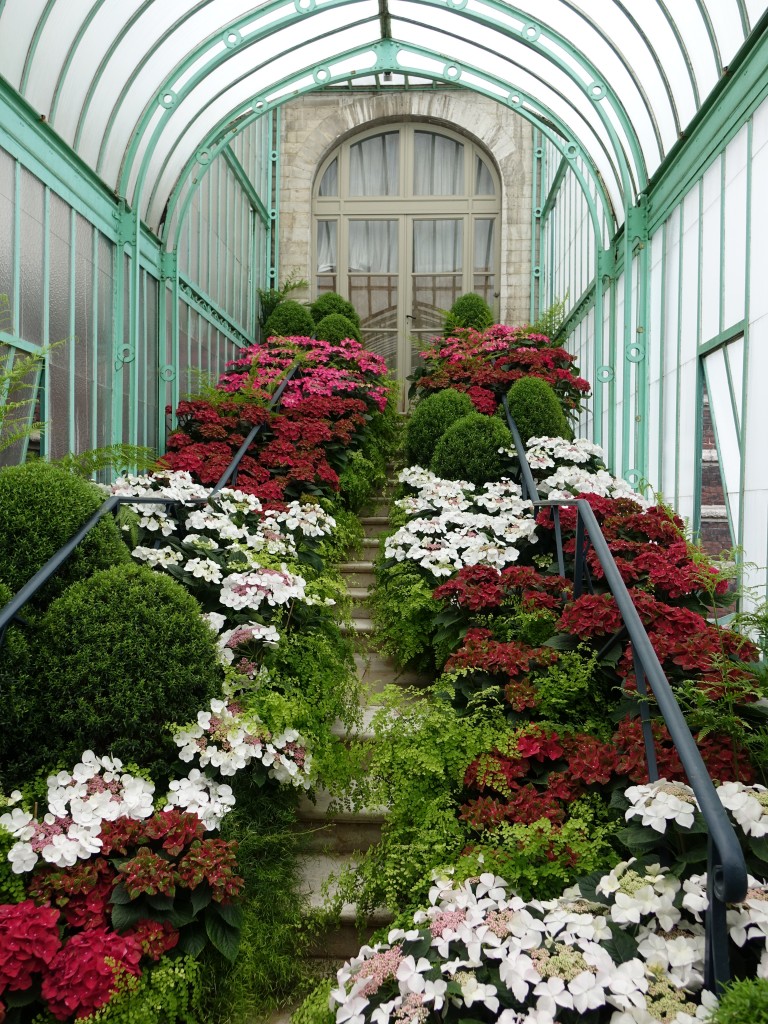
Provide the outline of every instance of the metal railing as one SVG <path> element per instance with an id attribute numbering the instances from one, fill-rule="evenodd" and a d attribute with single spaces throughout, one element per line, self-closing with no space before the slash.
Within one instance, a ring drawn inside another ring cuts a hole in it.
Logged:
<path id="1" fill-rule="evenodd" d="M 731 978 L 725 904 L 744 900 L 748 883 L 744 854 L 676 698 L 591 506 L 585 499 L 540 500 L 521 437 L 504 395 L 502 402 L 508 425 L 513 437 L 519 464 L 523 496 L 533 502 L 535 508 L 550 510 L 554 524 L 559 573 L 565 577 L 565 561 L 559 511 L 564 507 L 574 507 L 576 511 L 574 570 L 574 598 L 581 596 L 585 585 L 593 591 L 587 560 L 590 545 L 603 571 L 605 581 L 613 596 L 623 621 L 623 632 L 631 645 L 640 700 L 640 713 L 649 779 L 654 782 L 659 778 L 647 696 L 649 687 L 674 744 L 706 824 L 708 837 L 707 888 L 709 905 L 705 918 L 705 956 L 704 985 L 717 992 Z"/>
<path id="2" fill-rule="evenodd" d="M 120 505 L 161 505 L 170 506 L 182 504 L 178 498 L 165 498 L 159 495 L 145 496 L 111 495 L 76 532 L 31 578 L 0 611 L 0 649 L 3 643 L 8 626 L 15 620 L 19 620 L 19 613 L 28 602 L 71 556 L 77 547 L 87 535 L 105 516 L 116 513 Z M 186 506 L 204 504 L 231 482 L 236 487 L 238 466 L 265 423 L 259 423 L 254 425 L 207 498 L 182 502 Z M 270 399 L 267 409 L 272 412 L 278 408 L 285 388 L 298 372 L 301 363 L 297 360 L 291 366 Z"/>

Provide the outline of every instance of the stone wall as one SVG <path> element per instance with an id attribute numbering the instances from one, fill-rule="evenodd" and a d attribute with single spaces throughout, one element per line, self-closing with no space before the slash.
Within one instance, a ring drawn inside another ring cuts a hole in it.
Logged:
<path id="1" fill-rule="evenodd" d="M 502 207 L 501 262 L 499 279 L 501 322 L 516 323 L 529 321 L 531 260 L 530 255 L 532 178 L 532 133 L 529 123 L 493 100 L 468 91 L 456 90 L 337 94 L 318 92 L 282 106 L 279 276 L 281 281 L 294 269 L 300 277 L 312 280 L 310 223 L 312 187 L 317 168 L 327 153 L 348 136 L 379 123 L 421 120 L 464 134 L 487 149 L 493 157 L 502 181 Z M 297 293 L 299 301 L 310 296 Z"/>

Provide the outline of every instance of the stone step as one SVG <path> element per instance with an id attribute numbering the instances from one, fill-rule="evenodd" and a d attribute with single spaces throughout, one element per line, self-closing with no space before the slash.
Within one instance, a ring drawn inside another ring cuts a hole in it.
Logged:
<path id="1" fill-rule="evenodd" d="M 342 571 L 342 576 L 348 587 L 361 587 L 366 589 L 375 585 L 375 575 L 372 563 L 346 563 L 347 566 L 354 566 L 355 568 L 348 571 Z"/>
<path id="2" fill-rule="evenodd" d="M 388 656 L 374 652 L 359 652 L 354 655 L 360 680 L 368 687 L 370 692 L 380 692 L 386 685 L 390 683 L 402 686 L 425 687 L 434 681 L 434 676 L 424 674 L 410 670 L 398 670 L 392 658 Z"/>
<path id="3" fill-rule="evenodd" d="M 347 635 L 352 634 L 361 640 L 371 637 L 374 632 L 374 624 L 370 618 L 353 618 L 349 626 L 344 623 L 340 624 L 340 630 L 342 634 Z"/>
<path id="4" fill-rule="evenodd" d="M 386 532 L 390 527 L 389 519 L 387 515 L 373 515 L 360 518 L 360 522 L 363 527 L 365 537 L 370 538 L 377 537 Z"/>
<path id="5" fill-rule="evenodd" d="M 301 891 L 307 897 L 310 908 L 318 911 L 326 906 L 338 890 L 334 880 L 343 871 L 355 867 L 359 859 L 353 854 L 339 854 L 307 853 L 298 856 L 298 863 Z M 356 910 L 354 903 L 344 903 L 341 909 L 340 924 L 354 929 Z M 380 927 L 392 919 L 391 913 L 384 907 L 373 912 L 367 923 L 372 928 Z M 335 950 L 328 949 L 326 955 L 338 956 Z M 354 955 L 359 949 L 359 942 L 349 955 Z"/>
<path id="6" fill-rule="evenodd" d="M 362 539 L 360 549 L 363 559 L 368 559 L 372 562 L 378 558 L 381 546 L 379 537 L 366 537 Z"/>

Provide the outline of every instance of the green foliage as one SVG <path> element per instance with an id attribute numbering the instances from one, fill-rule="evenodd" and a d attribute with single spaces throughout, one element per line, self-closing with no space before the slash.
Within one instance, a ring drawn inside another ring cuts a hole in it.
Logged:
<path id="1" fill-rule="evenodd" d="M 339 489 L 340 495 L 347 508 L 354 512 L 360 512 L 363 507 L 370 499 L 374 492 L 382 487 L 386 479 L 384 470 L 381 464 L 377 465 L 360 451 L 349 452 L 347 463 L 339 478 Z"/>
<path id="2" fill-rule="evenodd" d="M 327 980 L 320 983 L 293 1014 L 290 1020 L 290 1024 L 335 1024 L 336 1016 L 335 1011 L 329 1008 L 330 991 L 334 986 L 333 980 Z"/>
<path id="3" fill-rule="evenodd" d="M 380 843 L 368 850 L 361 861 L 357 877 L 341 886 L 340 899 L 355 899 L 362 914 L 382 904 L 400 910 L 418 907 L 429 889 L 431 869 L 455 862 L 468 840 L 468 828 L 457 820 L 456 796 L 462 791 L 465 767 L 484 750 L 493 748 L 506 734 L 506 726 L 488 712 L 481 702 L 475 702 L 465 718 L 458 718 L 450 704 L 433 691 L 424 694 L 389 686 L 380 697 L 383 708 L 373 719 L 374 743 L 360 748 L 361 768 L 357 777 L 357 793 L 361 805 L 390 807 Z"/>
<path id="4" fill-rule="evenodd" d="M 509 458 L 499 452 L 499 448 L 510 449 L 513 444 L 509 430 L 498 418 L 474 412 L 459 419 L 448 428 L 438 442 L 429 467 L 432 472 L 445 479 L 464 480 L 481 486 L 490 481 L 497 481 L 509 473 Z"/>
<path id="5" fill-rule="evenodd" d="M 564 298 L 554 301 L 550 307 L 540 313 L 536 321 L 527 326 L 526 333 L 544 335 L 556 344 L 564 325 L 566 308 L 568 297 L 568 291 Z"/>
<path id="6" fill-rule="evenodd" d="M 731 982 L 724 988 L 719 1004 L 708 1019 L 708 1024 L 768 1024 L 768 980 L 761 978 L 748 978 Z"/>
<path id="7" fill-rule="evenodd" d="M 309 310 L 298 302 L 294 300 L 286 300 L 278 304 L 264 324 L 264 333 L 265 337 L 276 336 L 282 337 L 299 336 L 310 336 L 314 333 L 315 325 Z"/>
<path id="8" fill-rule="evenodd" d="M 379 647 L 385 653 L 393 657 L 399 668 L 411 667 L 428 672 L 434 668 L 432 649 L 433 622 L 440 606 L 432 597 L 433 586 L 427 584 L 417 568 L 411 564 L 399 563 L 386 567 L 376 566 L 377 585 L 369 598 L 375 622 L 380 635 Z"/>
<path id="9" fill-rule="evenodd" d="M 279 304 L 285 301 L 287 295 L 294 291 L 308 287 L 308 283 L 305 279 L 297 278 L 295 269 L 280 287 L 266 290 L 258 289 L 259 305 L 259 323 L 263 329 L 266 322 Z"/>
<path id="10" fill-rule="evenodd" d="M 14 872 L 11 864 L 8 860 L 8 854 L 13 846 L 19 841 L 0 825 L 0 905 L 7 904 L 14 904 L 22 902 L 26 899 L 26 892 L 23 878 L 18 874 Z M 8 807 L 4 799 L 0 794 L 0 814 L 7 813 Z"/>
<path id="11" fill-rule="evenodd" d="M 333 515 L 337 525 L 331 536 L 323 541 L 320 548 L 320 554 L 326 563 L 339 563 L 347 560 L 358 552 L 362 543 L 364 532 L 359 517 L 353 512 L 347 509 L 339 500 L 333 501 L 322 499 L 322 506 Z"/>
<path id="12" fill-rule="evenodd" d="M 296 828 L 296 791 L 285 788 L 257 787 L 244 771 L 232 780 L 237 806 L 222 822 L 222 838 L 238 841 L 238 866 L 245 883 L 240 947 L 237 962 L 228 963 L 209 950 L 206 954 L 209 964 L 216 969 L 208 975 L 210 1013 L 207 1019 L 223 1024 L 236 1024 L 257 1019 L 296 992 L 302 981 L 302 955 L 306 952 L 310 936 L 305 926 L 297 857 L 303 840 Z"/>
<path id="13" fill-rule="evenodd" d="M 310 310 L 313 320 L 317 325 L 325 317 L 332 314 L 339 314 L 347 318 L 358 328 L 360 327 L 360 318 L 353 305 L 336 292 L 325 292 L 316 299 L 310 306 Z"/>
<path id="14" fill-rule="evenodd" d="M 315 337 L 336 345 L 349 337 L 361 343 L 362 339 L 359 328 L 350 318 L 339 313 L 332 313 L 325 316 L 315 325 Z"/>
<path id="15" fill-rule="evenodd" d="M 95 485 L 81 479 L 64 469 L 39 461 L 0 470 L 0 521 L 3 525 L 0 535 L 0 572 L 3 580 L 15 594 L 103 503 L 104 495 Z M 96 570 L 130 561 L 130 555 L 112 518 L 107 516 L 89 533 L 69 559 L 33 599 L 32 607 L 41 608 L 73 582 L 87 577 Z"/>
<path id="16" fill-rule="evenodd" d="M 510 412 L 519 430 L 523 443 L 527 444 L 531 437 L 563 437 L 572 440 L 573 434 L 559 400 L 554 390 L 547 382 L 535 377 L 523 377 L 514 382 L 507 395 Z"/>
<path id="17" fill-rule="evenodd" d="M 555 664 L 539 671 L 533 680 L 536 691 L 537 707 L 537 716 L 545 720 L 566 724 L 592 722 L 605 718 L 606 707 L 609 702 L 609 695 L 603 692 L 596 677 L 598 663 L 597 652 L 585 651 L 562 652 Z"/>
<path id="18" fill-rule="evenodd" d="M 442 333 L 447 336 L 462 328 L 474 328 L 482 330 L 492 325 L 494 321 L 492 310 L 481 296 L 474 293 L 467 293 L 457 298 L 446 316 Z"/>
<path id="19" fill-rule="evenodd" d="M 429 466 L 438 442 L 448 428 L 459 419 L 473 412 L 474 407 L 468 394 L 452 389 L 447 389 L 428 396 L 417 405 L 408 422 L 406 430 L 406 460 L 409 465 Z"/>
<path id="20" fill-rule="evenodd" d="M 93 449 L 78 454 L 70 453 L 60 459 L 56 460 L 54 464 L 86 479 L 97 473 L 109 470 L 119 472 L 128 471 L 141 473 L 151 471 L 157 467 L 157 453 L 152 449 L 141 446 L 117 444 L 101 448 Z"/>
<path id="21" fill-rule="evenodd" d="M 32 418 L 33 407 L 36 399 L 39 375 L 44 359 L 44 352 L 28 355 L 12 350 L 0 353 L 0 451 L 5 450 L 28 436 L 33 429 Z M 8 295 L 0 295 L 0 329 L 3 329 L 3 315 L 8 305 Z"/>
<path id="22" fill-rule="evenodd" d="M 620 823 L 604 823 L 604 803 L 587 797 L 573 802 L 568 820 L 556 827 L 546 817 L 529 824 L 502 822 L 457 863 L 456 876 L 460 881 L 489 871 L 501 876 L 509 883 L 512 890 L 526 900 L 556 898 L 578 876 L 601 870 L 609 871 L 617 860 L 612 840 Z"/>
<path id="23" fill-rule="evenodd" d="M 85 1024 L 197 1024 L 201 1023 L 202 964 L 191 956 L 171 959 L 167 957 L 145 969 L 140 977 L 124 973 L 119 979 L 116 986 L 117 991 L 108 1004 L 91 1015 L 79 1019 Z"/>
<path id="24" fill-rule="evenodd" d="M 114 755 L 125 761 L 134 760 L 148 767 L 153 778 L 163 778 L 180 765 L 167 723 L 189 721 L 220 691 L 222 677 L 213 633 L 200 615 L 199 605 L 178 582 L 142 566 L 128 565 L 101 571 L 71 587 L 51 605 L 34 630 L 33 670 L 25 684 L 15 684 L 6 695 L 6 727 L 0 734 L 0 767 L 7 785 L 21 781 L 40 768 L 76 763 L 85 748 Z"/>

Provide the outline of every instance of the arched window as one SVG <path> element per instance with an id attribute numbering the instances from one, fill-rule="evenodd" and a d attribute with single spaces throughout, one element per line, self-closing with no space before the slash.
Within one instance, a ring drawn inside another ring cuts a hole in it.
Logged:
<path id="1" fill-rule="evenodd" d="M 313 196 L 315 292 L 338 291 L 353 303 L 360 314 L 366 347 L 381 354 L 401 380 L 409 374 L 426 340 L 441 330 L 444 314 L 460 294 L 473 291 L 481 295 L 496 312 L 498 294 L 500 183 L 489 156 L 466 137 L 416 122 L 364 131 L 348 139 L 329 154 L 318 169 Z"/>

